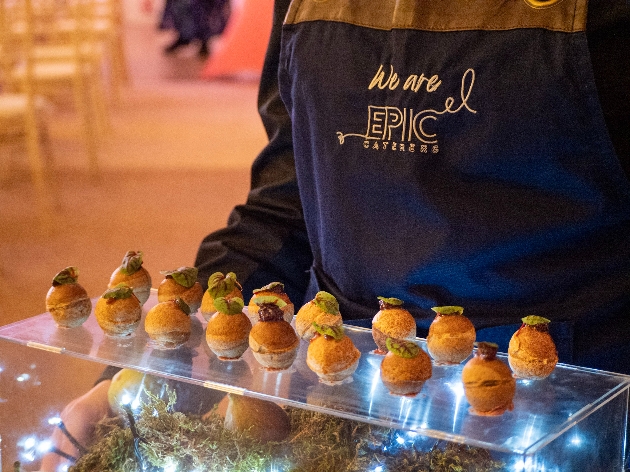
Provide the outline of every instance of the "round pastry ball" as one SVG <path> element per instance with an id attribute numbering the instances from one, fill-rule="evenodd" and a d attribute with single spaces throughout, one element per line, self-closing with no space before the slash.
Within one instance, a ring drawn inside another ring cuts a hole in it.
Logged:
<path id="1" fill-rule="evenodd" d="M 377 353 L 385 354 L 387 352 L 386 339 L 391 338 L 401 340 L 413 340 L 416 336 L 416 322 L 410 312 L 402 307 L 403 301 L 396 298 L 390 298 L 378 297 L 379 301 L 380 309 L 373 318 L 372 323 L 372 332 L 373 338 L 377 347 Z"/>
<path id="2" fill-rule="evenodd" d="M 276 296 L 285 302 L 285 304 L 282 308 L 284 320 L 290 323 L 293 319 L 295 308 L 288 295 L 284 291 L 284 285 L 279 282 L 273 282 L 259 289 L 253 290 L 253 295 L 248 305 L 248 311 L 251 322 L 254 324 L 258 321 L 258 316 L 259 306 L 253 301 L 257 297 Z"/>
<path id="3" fill-rule="evenodd" d="M 291 425 L 289 417 L 282 407 L 272 402 L 266 401 L 260 399 L 238 395 L 230 394 L 227 395 L 228 401 L 224 422 L 224 427 L 231 431 L 239 431 L 261 442 L 274 441 L 283 441 L 288 437 L 291 431 Z"/>
<path id="4" fill-rule="evenodd" d="M 256 323 L 252 328 L 249 335 L 249 345 L 256 360 L 264 367 L 270 370 L 281 370 L 288 369 L 293 363 L 297 356 L 297 352 L 299 347 L 299 339 L 291 325 L 282 319 L 281 321 L 268 321 Z"/>
<path id="5" fill-rule="evenodd" d="M 140 322 L 142 313 L 141 304 L 131 288 L 123 284 L 108 290 L 98 299 L 95 309 L 95 315 L 99 325 L 107 335 L 114 337 L 122 337 L 131 335 L 135 330 Z"/>
<path id="6" fill-rule="evenodd" d="M 203 294 L 201 305 L 201 313 L 206 321 L 217 311 L 214 301 L 218 298 L 233 299 L 237 298 L 244 299 L 241 285 L 238 281 L 235 272 L 230 272 L 224 275 L 222 272 L 215 272 L 209 277 L 207 290 Z"/>
<path id="7" fill-rule="evenodd" d="M 513 399 L 516 387 L 516 382 L 509 367 L 503 362 L 496 358 L 497 345 L 493 343 L 480 342 L 474 357 L 465 364 L 462 370 L 462 379 L 465 395 L 471 407 L 471 413 L 484 416 L 498 416 L 509 410 L 513 410 Z"/>
<path id="8" fill-rule="evenodd" d="M 252 328 L 252 324 L 249 318 L 242 311 L 244 303 L 242 299 L 238 298 L 230 299 L 220 297 L 215 301 L 218 306 L 218 310 L 208 321 L 206 328 L 206 340 L 208 345 L 211 350 L 219 359 L 228 360 L 239 359 L 249 346 L 249 335 Z"/>
<path id="9" fill-rule="evenodd" d="M 406 396 L 416 396 L 422 389 L 426 380 L 432 376 L 432 367 L 431 360 L 428 354 L 413 342 L 388 338 L 386 343 L 388 352 L 383 359 L 380 370 L 382 383 L 387 387 L 391 394 Z"/>
<path id="10" fill-rule="evenodd" d="M 145 330 L 157 347 L 164 349 L 172 349 L 180 346 L 187 342 L 191 335 L 191 329 L 190 308 L 180 299 L 176 299 L 158 303 L 149 310 L 145 319 Z"/>
<path id="11" fill-rule="evenodd" d="M 523 325 L 511 338 L 508 349 L 508 361 L 516 377 L 528 379 L 544 379 L 552 373 L 558 361 L 556 345 L 549 333 L 548 326 L 551 320 L 536 316 L 529 316 L 522 319 Z"/>
<path id="12" fill-rule="evenodd" d="M 85 290 L 78 282 L 78 268 L 71 266 L 58 273 L 53 279 L 52 285 L 48 291 L 46 297 L 46 308 L 59 328 L 72 328 L 80 326 L 88 319 L 92 309 L 92 303 Z"/>
<path id="13" fill-rule="evenodd" d="M 327 292 L 321 291 L 316 294 L 314 299 L 302 306 L 296 315 L 295 322 L 296 331 L 300 338 L 308 341 L 315 335 L 315 331 L 313 327 L 313 322 L 323 325 L 330 326 L 341 326 L 343 323 L 342 317 L 339 311 L 339 306 L 335 297 Z"/>
<path id="14" fill-rule="evenodd" d="M 454 364 L 458 364 L 471 355 L 476 337 L 476 332 L 474 327 L 470 320 L 463 315 L 463 308 L 451 306 L 445 307 L 437 307 L 433 309 L 437 314 L 430 326 L 427 338 L 427 350 L 436 363 L 445 365 Z"/>
<path id="15" fill-rule="evenodd" d="M 131 287 L 142 305 L 149 299 L 152 283 L 150 273 L 142 266 L 142 262 L 143 255 L 142 251 L 128 251 L 123 259 L 122 265 L 113 271 L 107 288 L 113 288 L 122 282 Z"/>
<path id="16" fill-rule="evenodd" d="M 161 272 L 165 277 L 158 287 L 158 301 L 162 302 L 175 299 L 180 298 L 190 307 L 191 314 L 195 314 L 200 308 L 204 292 L 200 283 L 196 281 L 198 272 L 197 268 L 193 267 L 180 267 L 179 269 Z"/>
<path id="17" fill-rule="evenodd" d="M 351 376 L 356 370 L 358 366 L 361 353 L 355 346 L 350 338 L 344 334 L 343 327 L 339 326 L 335 327 L 316 325 L 317 334 L 311 339 L 307 352 L 306 363 L 311 370 L 316 373 L 322 382 L 331 384 L 335 384 L 343 381 Z"/>

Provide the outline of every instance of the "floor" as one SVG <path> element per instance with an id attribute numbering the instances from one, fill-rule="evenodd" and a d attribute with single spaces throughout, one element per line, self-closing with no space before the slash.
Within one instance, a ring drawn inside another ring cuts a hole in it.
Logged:
<path id="1" fill-rule="evenodd" d="M 99 153 L 101 176 L 96 182 L 88 176 L 86 160 L 73 110 L 63 102 L 57 103 L 49 127 L 55 166 L 55 193 L 54 228 L 48 233 L 40 231 L 32 187 L 21 151 L 13 153 L 8 171 L 0 186 L 0 326 L 45 312 L 45 296 L 54 275 L 66 266 L 75 265 L 80 269 L 80 282 L 92 297 L 97 297 L 105 290 L 110 274 L 120 263 L 127 250 L 143 250 L 145 255 L 145 266 L 157 282 L 162 279 L 159 271 L 192 264 L 200 241 L 209 232 L 224 226 L 231 208 L 245 199 L 249 186 L 249 166 L 267 139 L 256 111 L 257 80 L 199 80 L 199 73 L 203 65 L 192 48 L 167 57 L 162 54 L 162 47 L 171 40 L 169 33 L 157 31 L 151 22 L 126 25 L 126 49 L 131 81 L 123 91 L 119 102 L 110 104 L 112 132 L 104 137 Z M 51 414 L 94 383 L 103 366 L 68 356 L 60 356 L 0 340 L 0 433 L 2 443 L 0 469 L 12 470 L 13 460 L 23 460 L 23 471 L 37 470 L 36 455 L 30 463 L 25 455 L 24 437 L 42 428 L 42 420 L 30 406 L 54 398 Z"/>

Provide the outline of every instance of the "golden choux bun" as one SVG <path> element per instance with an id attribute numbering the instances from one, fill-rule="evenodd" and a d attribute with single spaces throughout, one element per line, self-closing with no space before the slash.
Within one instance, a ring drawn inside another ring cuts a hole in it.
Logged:
<path id="1" fill-rule="evenodd" d="M 386 342 L 387 338 L 391 338 L 401 340 L 413 340 L 416 336 L 416 322 L 410 312 L 402 307 L 403 302 L 395 298 L 387 298 L 379 297 L 380 309 L 373 318 L 372 323 L 372 332 L 373 338 L 377 346 L 377 351 L 383 354 L 387 352 Z"/>
<path id="2" fill-rule="evenodd" d="M 131 287 L 142 305 L 149 299 L 152 283 L 150 273 L 142 266 L 142 259 L 143 255 L 142 251 L 128 251 L 123 259 L 121 266 L 114 270 L 109 280 L 108 288 L 113 288 L 122 282 Z"/>
<path id="3" fill-rule="evenodd" d="M 255 358 L 260 364 L 269 369 L 278 370 L 286 369 L 290 367 L 297 356 L 297 352 L 299 345 L 299 339 L 291 325 L 282 319 L 277 321 L 261 321 L 255 324 L 252 328 L 249 335 L 249 345 Z"/>
<path id="4" fill-rule="evenodd" d="M 308 367 L 317 374 L 321 381 L 325 383 L 336 383 L 341 382 L 351 376 L 356 370 L 358 366 L 361 354 L 349 337 L 343 334 L 343 327 L 337 327 L 332 329 L 328 328 L 330 333 L 335 333 L 334 335 L 322 334 L 318 332 L 310 342 L 307 352 L 306 362 Z"/>
<path id="5" fill-rule="evenodd" d="M 215 272 L 208 278 L 208 287 L 203 295 L 201 305 L 201 313 L 206 321 L 217 311 L 214 301 L 218 298 L 235 299 L 235 298 L 244 299 L 242 291 L 242 287 L 238 281 L 235 273 L 231 272 L 224 274 L 220 272 Z"/>
<path id="6" fill-rule="evenodd" d="M 513 399 L 516 387 L 516 382 L 509 367 L 503 362 L 496 358 L 497 344 L 480 342 L 475 356 L 466 363 L 462 370 L 462 379 L 465 395 L 471 407 L 471 413 L 479 415 L 496 416 L 513 409 Z"/>
<path id="7" fill-rule="evenodd" d="M 437 364 L 458 364 L 471 355 L 476 337 L 476 332 L 474 327 L 470 320 L 463 315 L 463 308 L 450 306 L 448 307 L 438 307 L 433 309 L 437 314 L 430 326 L 427 338 L 427 350 Z"/>
<path id="8" fill-rule="evenodd" d="M 191 334 L 191 321 L 188 307 L 182 305 L 181 300 L 169 300 L 157 304 L 148 311 L 145 320 L 145 331 L 158 347 L 169 349 L 175 348 L 187 342 Z"/>
<path id="9" fill-rule="evenodd" d="M 548 325 L 550 321 L 545 318 L 534 316 L 523 317 L 523 325 L 511 338 L 508 349 L 508 361 L 516 377 L 528 379 L 544 379 L 552 373 L 558 361 L 556 346 L 548 331 Z"/>
<path id="10" fill-rule="evenodd" d="M 213 353 L 222 359 L 239 359 L 249 346 L 249 336 L 252 326 L 250 319 L 242 312 L 243 304 L 242 299 L 238 298 L 238 305 L 231 310 L 227 310 L 223 309 L 216 312 L 208 321 L 206 329 L 206 340 L 209 347 Z M 221 297 L 217 301 L 217 305 L 221 305 L 220 303 Z"/>
<path id="11" fill-rule="evenodd" d="M 388 352 L 383 359 L 380 369 L 381 379 L 383 383 L 393 395 L 413 396 L 417 395 L 423 387 L 425 382 L 432 376 L 432 367 L 431 360 L 428 354 L 413 342 L 388 338 L 387 346 Z"/>
<path id="12" fill-rule="evenodd" d="M 46 297 L 46 308 L 57 325 L 62 328 L 72 328 L 80 326 L 88 319 L 92 309 L 92 303 L 85 290 L 78 282 L 78 277 L 79 273 L 78 268 L 74 266 L 70 266 L 56 274 L 52 281 L 52 285 L 48 291 Z"/>
<path id="13" fill-rule="evenodd" d="M 133 333 L 140 322 L 142 313 L 141 305 L 138 299 L 133 293 L 131 288 L 123 284 L 107 291 L 98 299 L 95 309 L 95 315 L 99 325 L 108 336 L 119 337 L 127 336 Z M 110 297 L 110 294 L 118 290 L 125 294 L 118 296 L 114 295 Z"/>
<path id="14" fill-rule="evenodd" d="M 296 331 L 301 338 L 308 341 L 315 335 L 315 331 L 313 327 L 313 321 L 320 325 L 335 326 L 341 326 L 343 323 L 342 317 L 339 311 L 339 306 L 334 296 L 324 291 L 321 291 L 316 294 L 315 298 L 302 306 L 296 315 L 295 321 Z"/>
<path id="15" fill-rule="evenodd" d="M 195 281 L 197 276 L 197 269 L 193 267 L 182 267 L 173 271 L 163 271 L 165 278 L 158 287 L 158 301 L 162 302 L 175 299 L 180 298 L 190 307 L 191 314 L 195 314 L 200 308 L 204 292 L 200 283 Z M 185 286 L 180 282 L 186 282 Z"/>

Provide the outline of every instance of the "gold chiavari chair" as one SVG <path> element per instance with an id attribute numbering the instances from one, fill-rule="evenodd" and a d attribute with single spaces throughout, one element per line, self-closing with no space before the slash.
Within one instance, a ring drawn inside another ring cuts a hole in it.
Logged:
<path id="1" fill-rule="evenodd" d="M 72 93 L 74 105 L 80 120 L 82 135 L 85 143 L 90 173 L 94 176 L 98 175 L 98 135 L 104 134 L 108 126 L 108 115 L 102 79 L 102 72 L 97 47 L 90 28 L 86 26 L 91 20 L 92 0 L 4 0 L 13 2 L 13 25 L 25 24 L 24 28 L 20 27 L 8 28 L 14 34 L 22 37 L 21 53 L 10 74 L 13 85 L 19 90 L 29 87 L 38 94 L 51 97 Z M 29 62 L 32 66 L 31 74 L 27 74 L 25 66 Z M 63 27 L 71 22 L 74 28 Z"/>
<path id="2" fill-rule="evenodd" d="M 10 34 L 6 14 L 5 0 L 0 0 L 0 62 L 2 66 L 0 80 L 0 165 L 7 171 L 10 167 L 11 152 L 17 147 L 26 149 L 32 181 L 33 181 L 40 221 L 43 230 L 47 232 L 52 229 L 53 203 L 53 197 L 50 184 L 50 170 L 51 152 L 48 144 L 46 122 L 46 104 L 41 98 L 36 96 L 29 80 L 25 81 L 25 86 L 20 93 L 10 92 L 5 81 L 6 75 L 11 73 L 13 64 L 11 51 L 17 46 Z M 25 74 L 28 78 L 32 73 L 32 64 L 27 60 L 24 65 Z M 44 156 L 48 157 L 48 162 L 44 161 Z"/>

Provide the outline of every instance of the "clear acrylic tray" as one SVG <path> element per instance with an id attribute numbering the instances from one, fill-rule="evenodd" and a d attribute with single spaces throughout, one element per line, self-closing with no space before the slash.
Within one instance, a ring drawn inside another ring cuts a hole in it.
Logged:
<path id="1" fill-rule="evenodd" d="M 381 356 L 373 353 L 375 346 L 370 330 L 346 325 L 346 331 L 362 354 L 359 365 L 350 382 L 333 386 L 321 383 L 305 362 L 307 342 L 301 341 L 298 357 L 291 368 L 285 371 L 266 371 L 254 358 L 249 349 L 239 361 L 221 361 L 210 351 L 205 341 L 205 322 L 199 313 L 193 319 L 193 335 L 184 346 L 169 351 L 153 348 L 142 323 L 129 339 L 116 339 L 104 335 L 93 314 L 80 328 L 59 329 L 48 312 L 0 328 L 0 338 L 56 353 L 65 354 L 104 364 L 125 367 L 226 392 L 247 395 L 360 421 L 509 454 L 532 456 L 597 411 L 609 404 L 624 411 L 615 411 L 602 417 L 619 418 L 619 425 L 612 425 L 606 418 L 604 427 L 620 429 L 613 440 L 623 442 L 621 455 L 625 455 L 625 437 L 629 376 L 559 364 L 549 378 L 535 381 L 518 380 L 513 410 L 496 417 L 482 417 L 471 414 L 463 390 L 461 375 L 463 364 L 455 366 L 433 366 L 433 377 L 426 382 L 422 391 L 415 397 L 392 396 L 380 381 Z M 143 310 L 143 316 L 158 300 L 154 289 Z M 587 439 L 590 429 L 598 429 L 596 425 L 585 429 L 580 441 Z M 425 350 L 425 340 L 417 339 Z"/>

